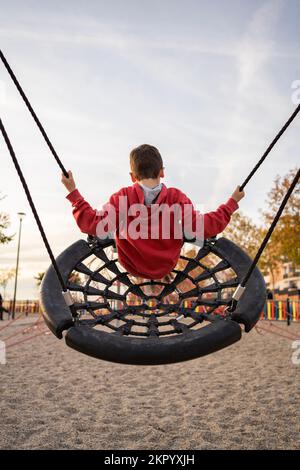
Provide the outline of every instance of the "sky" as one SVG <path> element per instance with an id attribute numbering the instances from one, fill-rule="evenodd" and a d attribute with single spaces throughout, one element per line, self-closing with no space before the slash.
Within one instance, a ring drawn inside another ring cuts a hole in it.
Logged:
<path id="1" fill-rule="evenodd" d="M 0 0 L 0 46 L 23 87 L 66 168 L 72 170 L 79 190 L 92 206 L 99 209 L 112 193 L 124 186 L 130 185 L 128 161 L 129 150 L 142 143 L 149 143 L 158 147 L 163 157 L 166 170 L 165 185 L 178 187 L 189 195 L 195 204 L 203 204 L 206 211 L 213 210 L 230 196 L 236 186 L 242 182 L 294 109 L 300 96 L 300 55 L 300 0 L 184 0 L 112 0 L 32 1 Z M 55 255 L 79 238 L 83 238 L 72 217 L 70 203 L 65 199 L 66 191 L 61 182 L 61 173 L 3 66 L 0 64 L 0 114 L 30 187 L 35 202 Z M 11 223 L 8 233 L 17 234 L 9 245 L 0 245 L 0 269 L 15 268 L 19 211 L 26 212 L 22 231 L 18 298 L 36 298 L 38 293 L 33 276 L 49 267 L 49 260 L 3 140 L 0 135 L 0 192 L 5 197 L 0 203 L 0 211 L 10 214 Z M 284 175 L 299 162 L 299 140 L 300 118 L 290 128 L 246 189 L 246 196 L 240 204 L 241 211 L 258 222 L 268 192 L 276 175 Z M 12 298 L 13 282 L 9 282 L 6 297 Z"/>

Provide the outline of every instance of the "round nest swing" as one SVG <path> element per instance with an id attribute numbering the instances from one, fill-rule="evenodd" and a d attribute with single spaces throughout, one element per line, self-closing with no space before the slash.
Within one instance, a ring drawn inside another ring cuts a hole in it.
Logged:
<path id="1" fill-rule="evenodd" d="M 62 338 L 64 330 L 67 345 L 76 350 L 99 359 L 122 363 L 142 365 L 167 364 L 191 359 L 217 351 L 238 341 L 242 334 L 241 322 L 247 333 L 259 319 L 266 297 L 265 283 L 259 269 L 255 268 L 246 290 L 233 315 L 226 314 L 225 309 L 235 289 L 251 264 L 251 259 L 236 245 L 227 239 L 207 240 L 202 248 L 194 244 L 185 244 L 178 263 L 169 277 L 170 281 L 145 281 L 129 275 L 118 262 L 114 241 L 91 238 L 87 241 L 79 240 L 62 252 L 56 260 L 64 280 L 74 300 L 75 319 L 66 304 L 54 269 L 51 265 L 44 277 L 41 288 L 41 298 L 45 323 L 58 338 Z"/>

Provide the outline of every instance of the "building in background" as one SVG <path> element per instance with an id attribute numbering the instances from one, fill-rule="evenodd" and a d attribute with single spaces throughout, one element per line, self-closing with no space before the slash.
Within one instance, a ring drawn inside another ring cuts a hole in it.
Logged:
<path id="1" fill-rule="evenodd" d="M 274 298 L 279 300 L 283 300 L 289 297 L 292 300 L 300 300 L 300 267 L 296 267 L 292 262 L 286 262 L 281 264 L 274 274 L 274 279 L 272 279 L 271 274 L 265 275 L 265 279 L 267 287 L 269 291 L 273 292 Z"/>

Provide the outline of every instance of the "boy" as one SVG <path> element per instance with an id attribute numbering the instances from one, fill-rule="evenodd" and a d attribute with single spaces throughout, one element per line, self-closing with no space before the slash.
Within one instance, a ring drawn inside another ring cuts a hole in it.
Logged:
<path id="1" fill-rule="evenodd" d="M 168 188 L 160 181 L 164 176 L 164 170 L 162 158 L 157 148 L 148 144 L 144 144 L 132 150 L 130 154 L 130 175 L 133 185 L 122 189 L 112 195 L 109 201 L 100 212 L 93 209 L 83 198 L 77 189 L 72 173 L 69 170 L 69 179 L 62 175 L 62 182 L 69 192 L 67 199 L 72 203 L 74 216 L 78 226 L 83 233 L 100 236 L 105 232 L 104 227 L 109 227 L 106 232 L 115 231 L 115 236 L 119 262 L 132 275 L 148 279 L 160 279 L 167 275 L 175 266 L 179 258 L 184 236 L 188 234 L 191 238 L 204 239 L 212 237 L 223 231 L 229 222 L 232 214 L 238 207 L 238 202 L 244 197 L 244 193 L 237 188 L 227 202 L 223 204 L 214 212 L 210 212 L 203 215 L 197 212 L 186 195 L 176 188 Z M 165 229 L 167 215 L 170 220 Z"/>

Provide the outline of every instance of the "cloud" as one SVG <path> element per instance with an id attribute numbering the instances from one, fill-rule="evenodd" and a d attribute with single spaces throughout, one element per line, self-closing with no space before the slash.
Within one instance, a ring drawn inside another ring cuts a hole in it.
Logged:
<path id="1" fill-rule="evenodd" d="M 272 57 L 274 44 L 272 37 L 273 30 L 278 21 L 280 12 L 283 5 L 282 0 L 270 0 L 261 5 L 255 13 L 244 35 L 239 42 L 237 53 L 237 61 L 239 77 L 238 92 L 244 94 L 248 87 L 253 85 L 253 81 L 257 78 L 257 74 L 261 74 L 264 67 Z"/>
<path id="2" fill-rule="evenodd" d="M 123 28 L 117 27 L 113 25 L 105 25 L 98 21 L 83 21 L 78 24 L 77 20 L 73 22 L 69 19 L 67 30 L 63 23 L 58 30 L 56 21 L 56 29 L 51 28 L 51 24 L 47 26 L 44 22 L 42 30 L 36 29 L 34 31 L 29 27 L 25 28 L 21 26 L 17 28 L 13 27 L 0 27 L 0 37 L 7 38 L 13 40 L 32 41 L 52 45 L 59 44 L 63 46 L 68 46 L 68 45 L 84 47 L 106 48 L 118 51 L 143 51 L 147 49 L 184 51 L 193 52 L 200 54 L 232 56 L 236 54 L 235 48 L 234 44 L 227 44 L 215 42 L 201 41 L 185 35 L 182 38 L 168 34 L 163 34 L 159 36 L 148 38 Z"/>
<path id="3" fill-rule="evenodd" d="M 219 161 L 218 173 L 215 182 L 215 203 L 219 200 L 225 189 L 232 183 L 232 190 L 234 185 L 238 183 L 238 177 L 241 183 L 244 176 L 250 171 L 251 165 L 257 163 L 252 160 L 257 148 L 259 153 L 266 149 L 259 146 L 260 142 L 267 147 L 267 140 L 264 141 L 264 132 L 272 123 L 275 110 L 279 116 L 284 112 L 286 106 L 282 97 L 274 82 L 273 76 L 269 74 L 268 66 L 272 59 L 275 43 L 273 39 L 274 29 L 277 24 L 283 4 L 282 0 L 269 0 L 261 5 L 254 13 L 243 35 L 240 39 L 236 59 L 236 94 L 232 98 L 235 103 L 234 109 L 226 124 L 226 141 L 228 145 L 219 150 L 222 157 Z M 262 112 L 265 125 L 260 136 L 257 135 L 257 122 L 262 119 Z M 253 145 L 252 135 L 256 137 L 256 144 Z M 226 162 L 226 171 L 224 171 L 224 162 Z M 275 135 L 276 129 L 274 129 L 272 139 Z"/>

